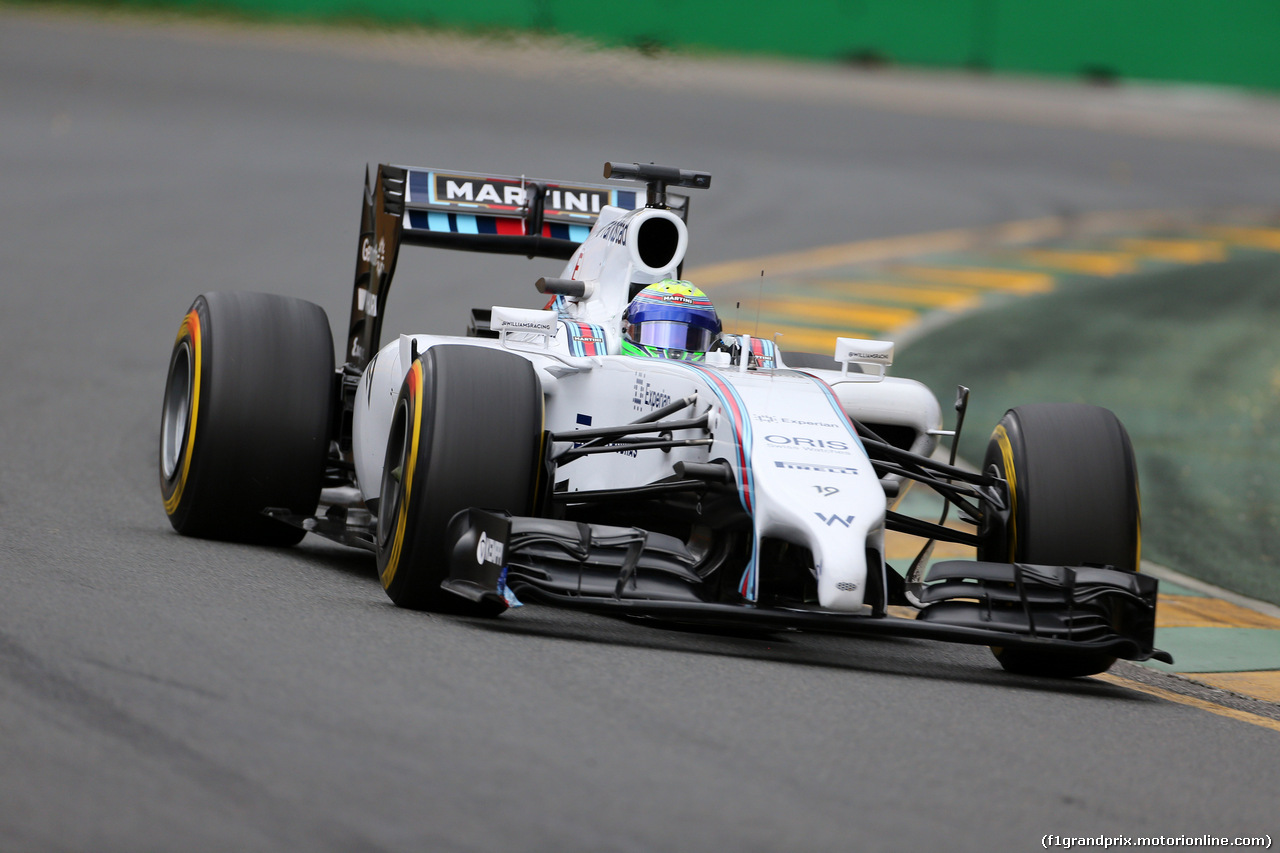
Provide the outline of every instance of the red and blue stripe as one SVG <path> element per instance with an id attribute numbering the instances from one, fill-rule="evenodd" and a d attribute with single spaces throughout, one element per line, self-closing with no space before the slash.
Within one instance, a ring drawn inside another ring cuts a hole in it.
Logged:
<path id="1" fill-rule="evenodd" d="M 753 336 L 751 340 L 752 353 L 757 367 L 769 369 L 776 367 L 776 344 L 772 341 Z"/>
<path id="2" fill-rule="evenodd" d="M 607 354 L 604 330 L 602 326 L 570 319 L 561 318 L 561 322 L 566 331 L 569 346 L 570 354 L 576 356 L 594 356 Z"/>
<path id="3" fill-rule="evenodd" d="M 855 445 L 865 454 L 866 450 L 850 418 L 843 408 L 830 385 L 823 380 L 808 373 L 794 370 L 787 370 L 782 372 L 803 377 L 815 383 L 822 391 L 839 416 L 838 420 L 844 427 L 853 440 Z"/>
<path id="4" fill-rule="evenodd" d="M 723 410 L 729 419 L 736 448 L 736 476 L 739 499 L 746 512 L 751 516 L 754 512 L 754 478 L 750 456 L 752 444 L 752 433 L 751 422 L 744 403 L 736 388 L 721 377 L 716 371 L 694 363 L 679 361 L 670 361 L 700 373 L 720 402 Z M 755 548 L 739 584 L 739 592 L 747 601 L 755 601 L 758 594 L 758 575 Z"/>
<path id="5" fill-rule="evenodd" d="M 434 232 L 479 235 L 525 236 L 525 223 L 522 218 L 453 213 L 438 211 L 408 210 L 406 217 L 408 227 L 412 230 L 425 230 Z M 581 242 L 588 238 L 590 231 L 590 226 L 553 223 L 544 223 L 541 233 L 544 237 Z"/>

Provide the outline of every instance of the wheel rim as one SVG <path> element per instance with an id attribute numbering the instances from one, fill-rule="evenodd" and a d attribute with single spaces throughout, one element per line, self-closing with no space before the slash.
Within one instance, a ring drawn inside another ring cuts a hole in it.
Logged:
<path id="1" fill-rule="evenodd" d="M 401 401 L 396 411 L 388 438 L 388 452 L 383 471 L 381 486 L 378 525 L 378 541 L 380 550 L 387 548 L 394 533 L 404 491 L 402 481 L 408 449 L 409 433 L 408 427 L 409 407 L 407 401 Z M 393 474 L 397 469 L 401 472 L 400 477 Z"/>
<path id="2" fill-rule="evenodd" d="M 191 405 L 191 393 L 193 382 L 192 361 L 189 343 L 184 340 L 177 347 L 169 371 L 162 413 L 162 427 L 160 455 L 162 475 L 166 482 L 173 480 L 184 452 L 187 435 Z"/>

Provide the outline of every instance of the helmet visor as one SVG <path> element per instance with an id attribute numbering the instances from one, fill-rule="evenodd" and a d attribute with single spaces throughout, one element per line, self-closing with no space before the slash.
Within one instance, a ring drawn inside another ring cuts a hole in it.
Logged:
<path id="1" fill-rule="evenodd" d="M 712 331 L 683 322 L 660 320 L 652 320 L 638 324 L 639 344 L 666 349 L 673 349 L 697 352 L 707 352 L 712 341 Z"/>

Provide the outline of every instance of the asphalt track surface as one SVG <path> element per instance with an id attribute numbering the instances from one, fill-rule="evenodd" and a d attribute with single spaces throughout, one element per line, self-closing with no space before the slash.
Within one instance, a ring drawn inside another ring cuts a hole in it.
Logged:
<path id="1" fill-rule="evenodd" d="M 154 474 L 158 413 L 168 353 L 179 318 L 197 292 L 220 288 L 266 289 L 314 299 L 340 328 L 349 293 L 363 164 L 382 161 L 592 180 L 604 159 L 646 159 L 712 171 L 714 189 L 693 200 L 695 264 L 865 238 L 1078 210 L 1274 202 L 1280 195 L 1275 149 L 1192 133 L 1086 129 L 1088 123 L 957 115 L 953 98 L 909 111 L 742 90 L 643 85 L 537 65 L 448 67 L 202 27 L 194 29 L 0 10 L 0 258 L 4 258 L 0 317 L 0 847 L 15 850 L 1028 850 L 1055 835 L 1275 835 L 1280 746 L 1278 732 L 1096 681 L 1065 683 L 1005 676 L 984 651 L 922 642 L 731 636 L 669 631 L 529 607 L 493 623 L 402 612 L 389 604 L 364 556 L 310 539 L 287 552 L 179 538 L 165 521 Z M 389 330 L 457 331 L 470 305 L 533 302 L 531 264 L 404 257 Z M 1097 96 L 1073 91 L 1062 109 Z"/>

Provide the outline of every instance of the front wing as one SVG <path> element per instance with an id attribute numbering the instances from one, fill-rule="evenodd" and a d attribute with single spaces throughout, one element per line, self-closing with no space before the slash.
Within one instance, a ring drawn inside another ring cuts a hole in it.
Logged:
<path id="1" fill-rule="evenodd" d="M 505 607 L 513 598 L 603 614 L 759 630 L 798 630 L 847 635 L 881 634 L 1008 648 L 1098 653 L 1136 662 L 1154 658 L 1172 664 L 1172 656 L 1153 647 L 1158 581 L 1148 576 L 1106 568 L 1005 564 L 959 560 L 935 562 L 924 579 L 920 599 L 924 606 L 915 619 L 834 612 L 805 607 L 768 607 L 718 601 L 714 587 L 700 571 L 701 562 L 676 538 L 641 530 L 537 518 L 510 517 L 472 509 L 457 515 L 448 534 L 454 544 L 446 589 L 471 600 Z"/>

